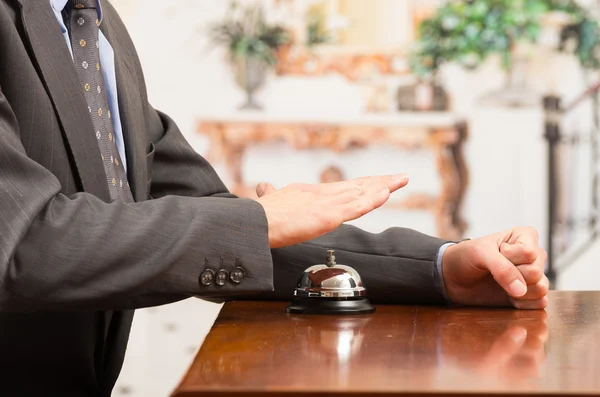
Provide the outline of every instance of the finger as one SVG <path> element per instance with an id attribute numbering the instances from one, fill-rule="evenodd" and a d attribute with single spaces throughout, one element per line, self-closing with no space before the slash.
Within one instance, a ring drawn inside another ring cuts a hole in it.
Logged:
<path id="1" fill-rule="evenodd" d="M 366 189 L 376 190 L 380 190 L 384 188 L 388 188 L 391 193 L 403 187 L 408 183 L 409 179 L 406 174 L 396 174 L 398 175 L 393 175 L 381 177 L 369 178 L 361 182 Z"/>
<path id="2" fill-rule="evenodd" d="M 540 248 L 538 251 L 539 253 L 535 262 L 531 264 L 525 265 L 520 265 L 516 267 L 521 273 L 527 285 L 531 284 L 535 284 L 542 280 L 544 276 L 544 272 L 547 255 L 546 251 Z"/>
<path id="3" fill-rule="evenodd" d="M 528 265 L 520 265 L 516 267 L 522 275 L 527 285 L 534 284 L 540 281 L 544 276 L 544 272 L 543 263 L 541 266 L 536 263 Z"/>
<path id="4" fill-rule="evenodd" d="M 500 246 L 500 253 L 515 265 L 531 264 L 537 259 L 539 251 L 537 244 L 533 245 L 522 243 L 517 243 L 513 244 L 507 243 L 502 243 Z"/>
<path id="5" fill-rule="evenodd" d="M 277 190 L 274 186 L 269 183 L 264 182 L 257 185 L 256 192 L 259 198 L 273 193 L 277 191 Z"/>
<path id="6" fill-rule="evenodd" d="M 368 194 L 356 200 L 354 200 L 338 207 L 342 213 L 341 215 L 344 220 L 344 222 L 356 219 L 382 206 L 389 198 L 391 194 L 389 190 L 386 188 L 375 193 Z"/>
<path id="7" fill-rule="evenodd" d="M 317 185 L 323 194 L 345 194 L 351 197 L 364 195 L 365 191 L 370 188 L 374 188 L 379 191 L 387 187 L 392 192 L 396 191 L 408 183 L 408 177 L 402 173 L 397 175 L 375 176 L 358 178 L 351 180 Z"/>
<path id="8" fill-rule="evenodd" d="M 518 309 L 529 310 L 537 310 L 546 308 L 548 301 L 548 297 L 544 296 L 543 298 L 531 300 L 524 300 L 511 298 L 511 303 L 514 307 Z"/>
<path id="9" fill-rule="evenodd" d="M 541 281 L 544 277 L 544 261 L 536 261 L 536 263 L 527 265 L 520 265 L 516 267 L 522 275 L 527 285 L 539 283 L 537 282 Z"/>
<path id="10" fill-rule="evenodd" d="M 375 191 L 379 191 L 386 188 L 392 193 L 402 188 L 408 184 L 409 180 L 408 176 L 404 174 L 393 175 L 391 178 L 385 178 L 381 181 L 375 180 L 370 183 L 365 183 L 366 188 Z"/>
<path id="11" fill-rule="evenodd" d="M 540 281 L 534 284 L 529 284 L 527 287 L 527 293 L 521 297 L 515 299 L 519 300 L 536 300 L 540 299 L 544 297 L 548 294 L 549 288 L 549 282 L 548 278 L 544 276 Z"/>
<path id="12" fill-rule="evenodd" d="M 488 269 L 498 284 L 511 296 L 516 298 L 525 295 L 527 291 L 527 287 L 521 274 L 515 266 L 498 251 L 491 251 L 482 258 L 483 265 Z"/>
<path id="13" fill-rule="evenodd" d="M 504 332 L 493 344 L 486 356 L 486 361 L 495 366 L 501 366 L 513 358 L 521 349 L 527 338 L 527 330 L 521 326 L 512 326 L 507 329 Z"/>
<path id="14" fill-rule="evenodd" d="M 376 195 L 386 189 L 387 189 L 392 193 L 408 183 L 408 178 L 405 176 L 398 178 L 388 176 L 386 177 L 380 177 L 372 178 L 368 181 L 365 180 L 364 185 L 355 185 L 355 187 L 341 192 L 336 195 L 334 199 L 336 203 L 343 204 L 359 200 L 366 196 L 372 195 Z"/>
<path id="15" fill-rule="evenodd" d="M 537 246 L 539 245 L 539 235 L 536 229 L 532 227 L 527 226 L 513 228 L 510 232 L 510 235 L 507 242 L 512 243 L 521 243 L 526 245 Z"/>

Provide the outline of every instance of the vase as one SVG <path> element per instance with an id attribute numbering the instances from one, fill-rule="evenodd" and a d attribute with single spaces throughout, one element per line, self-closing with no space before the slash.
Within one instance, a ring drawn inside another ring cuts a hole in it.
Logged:
<path id="1" fill-rule="evenodd" d="M 245 110 L 261 110 L 262 108 L 261 104 L 256 103 L 254 95 L 259 88 L 264 84 L 266 77 L 268 66 L 265 62 L 255 58 L 249 57 L 247 58 L 238 58 L 233 63 L 235 78 L 235 80 L 239 87 L 245 91 L 246 97 L 245 103 L 240 106 L 240 109 Z"/>
<path id="2" fill-rule="evenodd" d="M 440 85 L 434 82 L 416 82 L 418 83 L 399 87 L 396 96 L 398 111 L 447 111 L 450 107 L 450 102 L 449 97 L 445 89 Z"/>
<path id="3" fill-rule="evenodd" d="M 479 101 L 480 104 L 487 105 L 519 108 L 523 107 L 538 106 L 541 102 L 541 96 L 530 87 L 527 82 L 530 63 L 529 56 L 517 53 L 513 55 L 513 61 L 512 66 L 505 71 L 505 82 L 503 88 L 490 92 L 482 96 Z"/>

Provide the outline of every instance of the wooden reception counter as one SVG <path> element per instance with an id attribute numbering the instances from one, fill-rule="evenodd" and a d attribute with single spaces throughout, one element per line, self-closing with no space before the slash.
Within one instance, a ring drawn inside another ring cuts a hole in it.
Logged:
<path id="1" fill-rule="evenodd" d="M 342 396 L 347 394 L 354 397 L 363 396 L 496 395 L 575 396 L 600 394 L 600 292 L 561 292 L 551 291 L 549 307 L 544 311 L 521 311 L 504 309 L 450 308 L 439 307 L 379 305 L 373 315 L 342 316 L 290 315 L 285 312 L 286 302 L 233 302 L 225 305 L 185 377 L 173 395 L 179 397 L 206 396 Z"/>

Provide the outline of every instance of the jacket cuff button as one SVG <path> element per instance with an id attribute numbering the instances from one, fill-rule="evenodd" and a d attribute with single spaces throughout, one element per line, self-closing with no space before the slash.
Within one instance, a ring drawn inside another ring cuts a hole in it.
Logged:
<path id="1" fill-rule="evenodd" d="M 200 280 L 199 280 L 202 285 L 207 286 L 211 285 L 215 277 L 215 275 L 213 271 L 209 269 L 207 269 L 202 272 L 200 276 Z"/>
<path id="2" fill-rule="evenodd" d="M 220 269 L 217 273 L 215 277 L 215 284 L 219 286 L 222 286 L 226 284 L 228 276 L 228 272 L 224 269 Z"/>
<path id="3" fill-rule="evenodd" d="M 233 269 L 230 274 L 230 279 L 233 283 L 238 284 L 240 283 L 245 276 L 245 272 L 243 268 L 238 266 Z"/>

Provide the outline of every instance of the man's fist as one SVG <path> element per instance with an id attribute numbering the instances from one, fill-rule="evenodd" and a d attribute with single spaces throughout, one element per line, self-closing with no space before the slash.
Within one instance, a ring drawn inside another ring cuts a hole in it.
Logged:
<path id="1" fill-rule="evenodd" d="M 391 193 L 403 187 L 408 183 L 407 175 L 393 175 L 391 176 L 367 177 L 341 182 L 327 183 L 315 185 L 305 184 L 294 184 L 278 190 L 267 184 L 261 184 L 257 186 L 258 201 L 264 208 L 268 222 L 268 234 L 271 248 L 278 248 L 310 240 L 332 231 L 343 223 L 360 217 L 383 205 L 389 198 Z"/>
<path id="2" fill-rule="evenodd" d="M 500 306 L 512 306 L 522 309 L 542 309 L 546 307 L 549 282 L 544 273 L 544 267 L 547 256 L 545 251 L 539 247 L 537 230 L 530 227 L 520 227 L 481 238 L 462 242 L 447 248 L 442 259 L 442 271 L 448 297 L 452 303 L 463 305 Z"/>

